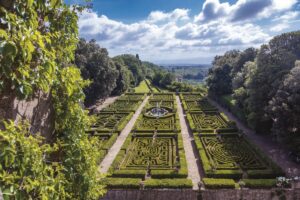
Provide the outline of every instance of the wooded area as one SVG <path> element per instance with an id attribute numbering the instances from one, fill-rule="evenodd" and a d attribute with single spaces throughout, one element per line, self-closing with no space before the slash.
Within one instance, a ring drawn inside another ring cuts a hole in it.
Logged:
<path id="1" fill-rule="evenodd" d="M 287 33 L 274 37 L 268 44 L 262 45 L 259 49 L 249 48 L 243 51 L 234 50 L 226 52 L 223 56 L 216 56 L 213 62 L 213 67 L 209 72 L 207 83 L 210 96 L 216 100 L 224 103 L 233 110 L 238 117 L 243 120 L 252 128 L 260 134 L 268 134 L 272 138 L 287 145 L 291 150 L 293 155 L 295 153 L 299 155 L 300 151 L 300 81 L 299 77 L 300 71 L 300 54 L 300 31 Z"/>

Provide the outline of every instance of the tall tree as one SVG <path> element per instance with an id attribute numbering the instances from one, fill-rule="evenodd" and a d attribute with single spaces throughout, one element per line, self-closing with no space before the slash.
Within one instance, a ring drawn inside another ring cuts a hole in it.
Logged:
<path id="1" fill-rule="evenodd" d="M 276 93 L 276 94 L 272 99 L 269 104 L 269 110 L 272 117 L 274 124 L 273 122 L 272 132 L 276 135 L 278 139 L 286 142 L 290 146 L 292 150 L 296 152 L 300 155 L 300 61 L 298 61 L 295 66 L 285 77 L 279 88 Z"/>
<path id="2" fill-rule="evenodd" d="M 94 40 L 87 42 L 83 39 L 81 39 L 78 44 L 77 48 L 75 52 L 75 63 L 80 69 L 82 73 L 83 78 L 86 79 L 91 80 L 92 82 L 89 87 L 85 88 L 86 99 L 85 101 L 87 105 L 94 103 L 97 99 L 102 98 L 109 96 L 116 86 L 116 81 L 119 76 L 119 73 L 113 61 L 108 57 L 108 52 L 105 48 L 101 48 Z"/>
<path id="3" fill-rule="evenodd" d="M 267 115 L 268 103 L 273 98 L 282 82 L 284 77 L 290 70 L 294 64 L 296 60 L 300 58 L 300 31 L 283 34 L 275 37 L 270 41 L 268 45 L 262 45 L 257 56 L 257 68 L 256 72 L 250 82 L 248 89 L 249 93 L 249 97 L 248 101 L 251 112 L 249 115 L 249 123 L 253 128 L 259 132 L 264 133 L 269 133 L 272 126 L 272 121 L 271 117 Z"/>

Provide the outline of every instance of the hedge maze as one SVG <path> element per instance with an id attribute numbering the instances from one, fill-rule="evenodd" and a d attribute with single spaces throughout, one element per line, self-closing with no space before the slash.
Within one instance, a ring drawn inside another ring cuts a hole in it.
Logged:
<path id="1" fill-rule="evenodd" d="M 185 110 L 190 111 L 216 111 L 216 108 L 209 103 L 207 99 L 199 99 L 201 100 L 188 101 L 184 101 L 183 105 Z"/>
<path id="2" fill-rule="evenodd" d="M 161 131 L 165 132 L 166 131 L 178 131 L 179 127 L 178 128 L 179 123 L 178 122 L 178 118 L 176 114 L 172 113 L 167 116 L 158 118 L 154 117 L 147 116 L 144 114 L 140 116 L 136 124 L 135 129 L 137 131 L 150 131 L 152 132 L 156 130 L 159 132 Z"/>
<path id="3" fill-rule="evenodd" d="M 234 123 L 228 120 L 226 116 L 222 113 L 216 112 L 205 112 L 199 111 L 201 112 L 191 112 L 187 114 L 187 117 L 190 123 L 190 126 L 193 131 L 198 131 L 203 133 L 208 132 L 212 132 L 217 133 L 219 131 L 224 132 L 236 132 Z"/>
<path id="4" fill-rule="evenodd" d="M 185 155 L 175 99 L 175 95 L 171 93 L 153 93 L 136 122 L 131 132 L 128 136 L 109 169 L 109 176 L 106 180 L 109 189 L 119 189 L 130 188 L 134 189 L 155 188 L 192 188 L 192 182 L 187 177 L 188 173 Z M 192 131 L 204 174 L 202 182 L 207 189 L 226 188 L 238 188 L 240 183 L 245 182 L 244 187 L 273 187 L 276 177 L 284 175 L 281 169 L 267 157 L 238 130 L 234 122 L 230 121 L 224 113 L 220 113 L 214 106 L 210 104 L 207 98 L 199 93 L 181 93 L 180 98 L 187 116 L 188 123 Z M 133 112 L 139 105 L 145 96 L 144 94 L 128 93 L 96 116 L 97 120 L 88 132 L 94 137 L 98 137 L 100 144 L 101 160 L 115 141 L 119 133 L 125 126 L 132 116 Z"/>
<path id="5" fill-rule="evenodd" d="M 175 165 L 176 159 L 176 142 L 174 137 L 161 137 L 154 139 L 151 137 L 134 137 L 128 149 L 128 152 L 125 157 L 123 162 L 121 163 L 120 168 L 126 168 L 124 169 L 135 168 L 142 168 L 147 169 L 148 167 L 152 169 L 173 169 Z"/>
<path id="6" fill-rule="evenodd" d="M 92 125 L 91 130 L 101 132 L 113 132 L 115 131 L 120 132 L 125 126 L 132 116 L 132 113 L 128 112 L 116 113 L 106 112 L 102 112 L 96 115 L 96 123 Z"/>
<path id="7" fill-rule="evenodd" d="M 200 93 L 181 93 L 180 95 L 180 99 L 183 101 L 195 101 L 199 100 L 203 98 L 203 95 Z"/>
<path id="8" fill-rule="evenodd" d="M 174 101 L 175 99 L 175 97 L 173 93 L 155 93 L 151 98 L 151 100 L 166 101 Z"/>
<path id="9" fill-rule="evenodd" d="M 141 101 L 137 100 L 116 100 L 114 103 L 103 109 L 103 111 L 107 111 L 122 112 L 120 111 L 134 112 L 138 107 L 141 103 Z M 127 97 L 122 97 L 125 98 Z"/>
<path id="10" fill-rule="evenodd" d="M 126 95 L 122 95 L 122 96 L 118 98 L 118 100 L 122 100 L 133 101 L 141 101 L 147 96 L 143 93 L 126 93 Z"/>
<path id="11" fill-rule="evenodd" d="M 127 99 L 125 100 L 117 100 L 112 104 L 95 115 L 95 122 L 87 132 L 91 137 L 96 137 L 99 142 L 99 148 L 100 154 L 99 163 L 101 162 L 107 153 L 110 148 L 115 142 L 119 134 L 124 128 L 132 117 L 134 109 L 139 106 L 145 96 L 144 94 L 136 94 L 130 93 L 132 94 L 127 94 L 120 97 L 120 99 Z"/>
<path id="12" fill-rule="evenodd" d="M 174 187 L 175 182 L 177 188 L 191 188 L 192 186 L 191 180 L 187 180 L 187 169 L 185 156 L 181 134 L 178 134 L 180 127 L 176 110 L 174 94 L 170 93 L 164 94 L 153 94 L 153 95 L 136 122 L 136 123 L 132 132 L 127 138 L 110 169 L 111 176 L 108 187 L 111 188 L 118 188 L 118 186 L 122 185 L 122 187 L 141 188 L 147 187 L 149 180 L 152 188 L 163 188 Z M 159 102 L 161 107 L 168 111 L 166 115 L 158 117 L 150 116 L 146 114 L 152 109 L 157 107 L 157 102 Z"/>
<path id="13" fill-rule="evenodd" d="M 196 145 L 198 149 L 205 177 L 203 180 L 204 185 L 208 188 L 233 188 L 238 187 L 237 183 L 241 180 L 263 179 L 267 184 L 273 179 L 283 174 L 281 169 L 267 157 L 241 133 L 237 129 L 234 122 L 231 122 L 224 113 L 219 113 L 216 108 L 211 105 L 204 96 L 196 100 L 196 96 L 193 94 L 185 94 L 180 96 L 183 103 L 184 109 L 187 113 L 187 117 L 190 128 L 192 129 Z"/>
<path id="14" fill-rule="evenodd" d="M 251 146 L 241 137 L 233 136 L 219 138 L 215 137 L 204 136 L 199 138 L 205 150 L 207 156 L 216 169 L 240 169 L 244 170 L 253 169 L 264 169 L 266 166 L 264 162 L 253 150 Z"/>

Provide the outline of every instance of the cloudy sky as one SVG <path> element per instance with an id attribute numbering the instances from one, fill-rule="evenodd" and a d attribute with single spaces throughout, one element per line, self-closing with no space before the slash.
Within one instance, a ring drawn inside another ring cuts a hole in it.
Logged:
<path id="1" fill-rule="evenodd" d="M 187 64 L 204 63 L 210 63 L 214 56 L 230 49 L 244 49 L 251 46 L 259 47 L 262 43 L 266 43 L 272 36 L 285 32 L 300 30 L 300 0 L 231 0 L 227 1 L 223 0 L 93 0 L 93 7 L 91 11 L 82 13 L 79 20 L 80 36 L 88 40 L 95 39 L 99 45 L 108 49 L 111 56 L 127 53 L 135 54 L 138 53 L 142 60 L 146 60 L 161 64 L 174 64 L 183 63 Z M 80 3 L 81 0 L 64 0 L 69 4 Z"/>

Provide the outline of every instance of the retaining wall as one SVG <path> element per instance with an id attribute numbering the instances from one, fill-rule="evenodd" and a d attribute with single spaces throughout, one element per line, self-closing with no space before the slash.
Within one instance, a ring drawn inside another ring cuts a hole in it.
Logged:
<path id="1" fill-rule="evenodd" d="M 300 189 L 273 189 L 269 190 L 259 189 L 244 189 L 240 190 L 224 189 L 217 190 L 204 190 L 200 191 L 188 190 L 109 190 L 106 195 L 99 200 L 279 200 L 283 199 L 288 200 L 300 200 Z"/>

